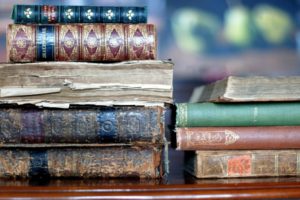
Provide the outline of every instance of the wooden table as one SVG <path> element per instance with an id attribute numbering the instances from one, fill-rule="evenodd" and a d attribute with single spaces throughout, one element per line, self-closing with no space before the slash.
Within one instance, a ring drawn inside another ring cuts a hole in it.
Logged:
<path id="1" fill-rule="evenodd" d="M 16 199 L 20 198 L 24 199 L 47 199 L 51 198 L 62 199 L 250 199 L 282 199 L 293 198 L 300 199 L 300 178 L 293 177 L 287 178 L 263 178 L 255 179 L 251 178 L 245 179 L 211 179 L 205 180 L 197 179 L 183 172 L 182 153 L 171 149 L 170 152 L 170 173 L 167 179 L 161 180 L 118 179 L 62 179 L 40 180 L 0 180 L 0 199 Z"/>

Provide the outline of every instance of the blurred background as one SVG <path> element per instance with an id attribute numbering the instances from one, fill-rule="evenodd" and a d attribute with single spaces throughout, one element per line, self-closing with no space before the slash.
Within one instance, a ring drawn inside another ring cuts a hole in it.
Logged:
<path id="1" fill-rule="evenodd" d="M 11 23 L 10 15 L 14 4 L 52 4 L 63 5 L 72 4 L 76 5 L 147 6 L 149 15 L 148 22 L 156 24 L 158 31 L 158 59 L 172 59 L 175 64 L 174 81 L 174 94 L 176 102 L 184 102 L 188 100 L 194 87 L 217 80 L 229 75 L 266 75 L 271 76 L 300 75 L 300 0 L 203 0 L 199 1 L 191 0 L 180 1 L 168 0 L 97 0 L 70 0 L 66 1 L 60 0 L 30 0 L 24 1 L 18 0 L 0 1 L 0 62 L 6 62 L 6 30 L 7 24 Z"/>

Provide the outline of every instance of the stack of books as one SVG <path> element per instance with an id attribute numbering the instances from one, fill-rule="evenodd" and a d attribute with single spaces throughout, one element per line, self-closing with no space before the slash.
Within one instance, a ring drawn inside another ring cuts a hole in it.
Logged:
<path id="1" fill-rule="evenodd" d="M 300 153 L 300 77 L 296 76 L 292 77 L 236 77 L 232 76 L 220 81 L 195 89 L 191 99 L 190 103 L 185 103 L 177 104 L 177 114 L 176 119 L 177 127 L 176 131 L 177 139 L 177 149 L 186 151 L 185 155 L 186 171 L 199 178 L 245 177 L 286 176 L 295 176 L 300 175 L 300 165 L 299 165 Z"/>
<path id="2" fill-rule="evenodd" d="M 8 25 L 7 36 L 7 54 L 10 63 L 0 64 L 0 177 L 123 177 L 160 178 L 165 174 L 164 165 L 167 161 L 163 155 L 165 140 L 164 132 L 165 128 L 164 115 L 167 106 L 172 103 L 173 62 L 156 60 L 157 47 L 155 25 L 146 24 L 147 18 L 146 8 L 140 7 L 49 6 L 27 5 L 15 5 L 13 11 L 14 24 Z"/>

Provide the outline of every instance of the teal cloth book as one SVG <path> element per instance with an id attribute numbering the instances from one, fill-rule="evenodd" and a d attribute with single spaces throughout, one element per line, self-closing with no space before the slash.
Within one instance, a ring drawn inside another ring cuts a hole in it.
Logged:
<path id="1" fill-rule="evenodd" d="M 176 105 L 177 107 L 176 123 L 177 127 L 186 127 L 209 126 L 295 126 L 300 125 L 300 102 L 276 102 L 254 103 L 210 103 L 207 102 L 203 103 L 181 103 Z"/>
<path id="2" fill-rule="evenodd" d="M 59 23 L 147 23 L 147 7 L 122 7 L 100 6 L 77 6 L 67 5 L 63 6 L 53 5 L 14 5 L 11 19 L 12 18 L 14 22 L 19 24 L 34 23 L 48 24 Z"/>

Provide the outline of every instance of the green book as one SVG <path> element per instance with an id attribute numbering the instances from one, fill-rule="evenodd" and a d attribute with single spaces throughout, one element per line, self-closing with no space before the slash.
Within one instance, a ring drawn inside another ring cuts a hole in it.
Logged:
<path id="1" fill-rule="evenodd" d="M 177 107 L 176 122 L 177 127 L 186 127 L 209 126 L 293 126 L 300 125 L 300 102 L 276 102 L 254 103 L 210 103 L 207 102 L 203 103 L 184 103 L 176 104 Z"/>

